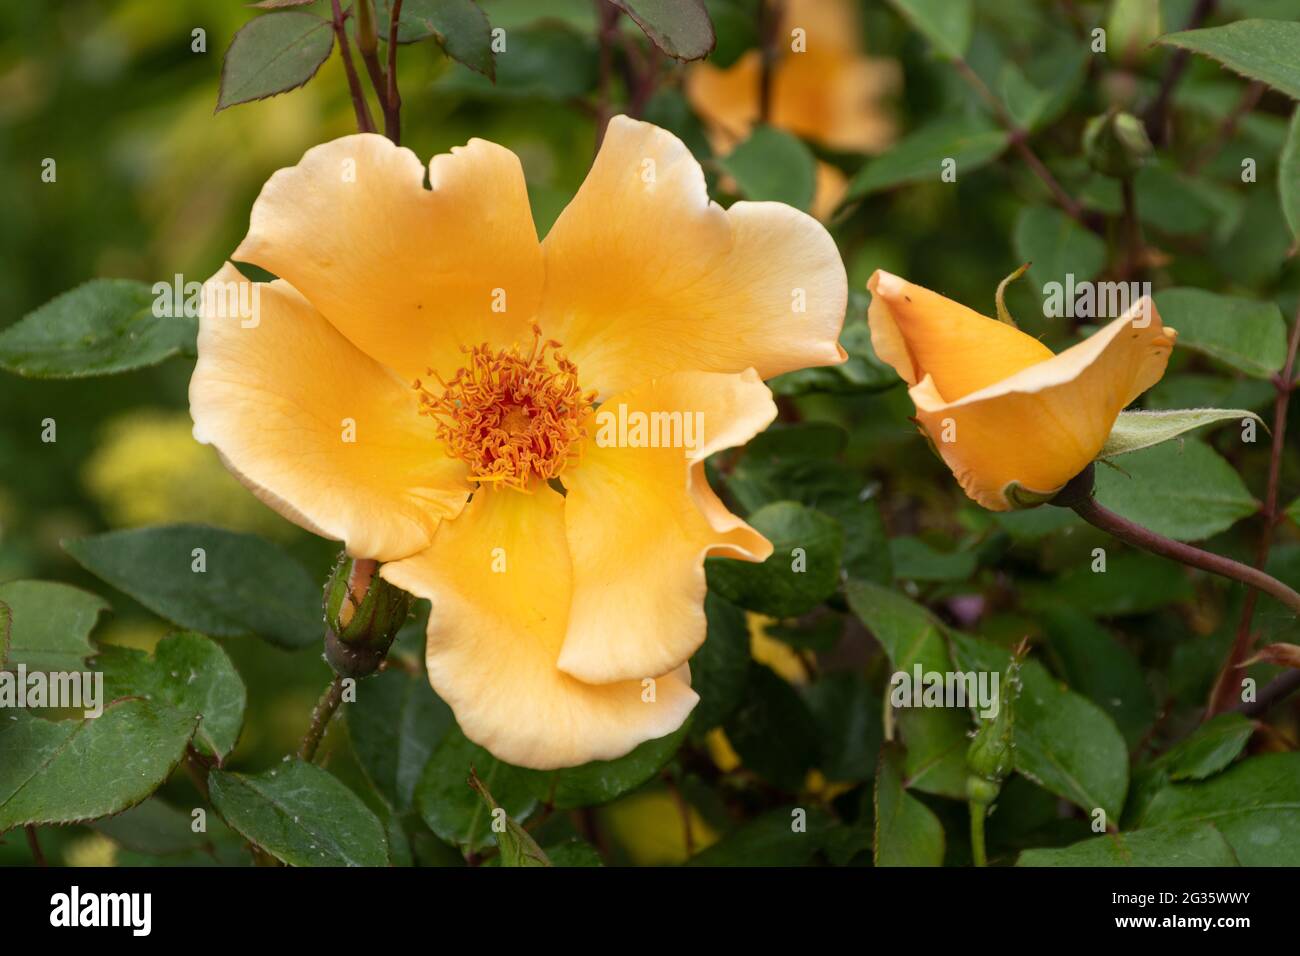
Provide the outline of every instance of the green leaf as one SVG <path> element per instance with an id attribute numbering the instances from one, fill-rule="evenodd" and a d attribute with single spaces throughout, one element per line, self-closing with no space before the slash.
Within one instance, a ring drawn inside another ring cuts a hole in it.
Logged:
<path id="1" fill-rule="evenodd" d="M 209 841 L 207 834 L 193 831 L 193 819 L 189 813 L 176 808 L 155 796 L 119 814 L 101 819 L 94 824 L 94 829 L 103 834 L 125 849 L 153 856 L 169 856 L 199 850 Z M 220 820 L 207 820 L 209 829 Z"/>
<path id="2" fill-rule="evenodd" d="M 599 852 L 589 844 L 581 840 L 573 839 L 561 843 L 549 845 L 542 849 L 553 867 L 599 867 L 603 865 Z"/>
<path id="3" fill-rule="evenodd" d="M 95 652 L 89 637 L 102 613 L 110 609 L 108 603 L 98 596 L 62 583 L 39 581 L 14 581 L 0 585 L 0 604 L 7 608 L 6 623 L 0 638 L 0 668 L 14 669 L 22 663 L 30 670 L 51 671 L 79 671 L 87 657 Z"/>
<path id="4" fill-rule="evenodd" d="M 869 161 L 851 180 L 846 193 L 845 202 L 856 200 L 881 190 L 907 183 L 926 181 L 939 182 L 945 159 L 954 159 L 958 179 L 997 158 L 1010 143 L 1007 132 L 982 120 L 961 117 L 941 119 L 909 134 L 882 155 Z"/>
<path id="5" fill-rule="evenodd" d="M 920 538 L 913 536 L 900 536 L 889 540 L 889 549 L 895 578 L 900 580 L 948 582 L 969 580 L 978 565 L 975 553 L 963 551 L 943 552 L 933 547 Z"/>
<path id="6" fill-rule="evenodd" d="M 1204 182 L 1182 174 L 1166 162 L 1156 161 L 1143 166 L 1134 178 L 1137 212 L 1141 223 L 1163 232 L 1178 236 L 1204 235 L 1228 224 L 1212 200 Z"/>
<path id="7" fill-rule="evenodd" d="M 1181 48 L 1214 59 L 1235 72 L 1254 80 L 1258 80 L 1296 99 L 1300 99 L 1300 22 L 1257 19 L 1244 19 L 1222 26 L 1177 32 L 1161 37 L 1158 42 Z"/>
<path id="8" fill-rule="evenodd" d="M 1257 412 L 1273 404 L 1277 392 L 1271 382 L 1258 379 L 1194 373 L 1172 373 L 1167 375 L 1145 395 L 1145 405 L 1152 410 L 1179 410 L 1190 407 L 1204 406 L 1245 409 Z"/>
<path id="9" fill-rule="evenodd" d="M 1030 264 L 1030 276 L 1041 287 L 1053 282 L 1066 286 L 1071 274 L 1075 283 L 1091 281 L 1106 263 L 1107 251 L 1102 240 L 1071 217 L 1054 208 L 1043 206 L 1024 207 L 1017 218 L 1013 240 L 1017 258 Z"/>
<path id="10" fill-rule="evenodd" d="M 1288 129 L 1287 139 L 1281 155 L 1278 178 L 1280 199 L 1284 214 L 1294 240 L 1300 244 L 1300 107 L 1297 107 L 1292 116 Z"/>
<path id="11" fill-rule="evenodd" d="M 806 613 L 835 591 L 838 586 L 844 535 L 840 525 L 828 516 L 791 500 L 764 506 L 749 516 L 749 523 L 772 542 L 774 550 L 767 560 L 759 564 L 722 558 L 706 558 L 706 567 L 710 589 L 742 607 L 779 617 L 793 617 Z"/>
<path id="12" fill-rule="evenodd" d="M 1105 811 L 1107 820 L 1118 822 L 1128 786 L 1128 752 L 1126 742 L 1107 714 L 1087 699 L 1065 688 L 1036 660 L 1026 660 L 1021 667 L 1022 689 L 1016 703 L 1014 747 L 1016 770 L 1048 789 L 1090 813 L 1099 808 Z M 963 670 L 1002 672 L 1011 656 L 1004 648 L 962 635 L 951 636 L 956 665 Z"/>
<path id="13" fill-rule="evenodd" d="M 198 320 L 188 316 L 172 317 L 154 315 L 155 296 L 148 284 L 131 280 L 95 279 L 58 296 L 0 332 L 0 368 L 22 376 L 40 379 L 64 379 L 116 374 L 156 365 L 174 356 L 195 357 Z"/>
<path id="14" fill-rule="evenodd" d="M 200 718 L 194 742 L 202 751 L 214 755 L 219 763 L 235 748 L 243 722 L 246 696 L 244 684 L 225 650 L 202 634 L 183 632 L 166 636 L 156 646 L 152 656 L 142 651 L 107 644 L 99 650 L 94 666 L 104 674 L 107 699 L 132 696 L 145 698 L 188 719 Z"/>
<path id="15" fill-rule="evenodd" d="M 109 704 L 99 717 L 80 720 L 46 721 L 19 709 L 0 720 L 0 752 L 6 756 L 0 763 L 0 832 L 25 824 L 70 823 L 90 820 L 117 813 L 140 802 L 165 782 L 184 754 L 195 727 L 194 719 L 137 698 Z"/>
<path id="16" fill-rule="evenodd" d="M 197 525 L 179 524 L 118 531 L 62 542 L 65 550 L 86 569 L 178 626 L 217 637 L 235 637 L 254 634 L 282 648 L 297 649 L 319 642 L 322 631 L 321 589 L 304 569 L 278 547 L 256 536 Z M 206 571 L 195 571 L 201 557 Z"/>
<path id="17" fill-rule="evenodd" d="M 1193 408 L 1153 411 L 1125 411 L 1120 413 L 1098 457 L 1109 458 L 1150 447 L 1170 440 L 1199 427 L 1231 420 L 1241 422 L 1246 419 L 1253 419 L 1267 430 L 1262 418 L 1253 412 L 1244 409 Z"/>
<path id="18" fill-rule="evenodd" d="M 894 672 L 910 672 L 917 663 L 926 671 L 948 672 L 953 668 L 941 626 L 926 610 L 895 591 L 870 583 L 850 580 L 845 588 L 850 608 L 884 648 Z M 966 774 L 965 759 L 970 721 L 966 713 L 954 709 L 910 708 L 895 711 L 900 737 L 906 748 L 902 771 L 908 788 L 964 800 Z"/>
<path id="19" fill-rule="evenodd" d="M 486 806 L 492 819 L 491 827 L 498 835 L 498 843 L 500 850 L 500 865 L 508 867 L 547 867 L 553 865 L 529 833 L 507 815 L 498 805 L 475 772 L 471 769 L 469 780 L 470 785 Z M 505 825 L 500 825 L 499 818 L 503 818 Z"/>
<path id="20" fill-rule="evenodd" d="M 670 56 L 683 61 L 702 59 L 713 50 L 716 40 L 713 25 L 701 0 L 610 0 L 614 5 L 623 10 L 637 23 L 656 47 Z"/>
<path id="21" fill-rule="evenodd" d="M 1136 745 L 1155 717 L 1155 701 L 1134 655 L 1104 628 L 1082 612 L 1054 601 L 1035 610 L 1044 630 L 1048 645 L 1059 663 L 1058 670 L 1071 689 L 1087 697 L 1110 715 L 1130 746 Z"/>
<path id="22" fill-rule="evenodd" d="M 701 699 L 691 715 L 691 737 L 698 739 L 723 722 L 736 708 L 744 697 L 748 682 L 750 655 L 750 637 L 744 612 L 712 592 L 706 594 L 704 607 L 707 621 L 706 640 L 689 662 L 692 686 Z"/>
<path id="23" fill-rule="evenodd" d="M 883 736 L 880 699 L 860 676 L 850 671 L 825 675 L 807 687 L 806 701 L 818 725 L 821 750 L 818 767 L 829 781 L 865 781 L 873 775 Z"/>
<path id="24" fill-rule="evenodd" d="M 874 862 L 877 867 L 900 866 L 941 866 L 944 858 L 945 836 L 941 822 L 926 806 L 904 790 L 902 771 L 903 759 L 896 746 L 886 745 L 881 751 L 875 782 Z"/>
<path id="25" fill-rule="evenodd" d="M 334 34 L 330 21 L 309 13 L 288 11 L 260 15 L 246 24 L 235 34 L 223 60 L 217 111 L 242 103 L 265 98 L 303 86 L 313 77 L 333 50 Z"/>
<path id="26" fill-rule="evenodd" d="M 856 394 L 878 392 L 897 387 L 901 380 L 892 368 L 877 357 L 871 342 L 871 335 L 868 323 L 860 318 L 847 320 L 840 333 L 840 344 L 848 354 L 848 359 L 839 365 L 801 369 L 777 376 L 768 383 L 775 395 L 794 396 L 818 392 L 827 392 L 835 394 Z"/>
<path id="27" fill-rule="evenodd" d="M 1155 293 L 1154 300 L 1163 322 L 1178 331 L 1177 345 L 1192 348 L 1257 378 L 1269 378 L 1281 370 L 1285 362 L 1286 346 L 1285 323 L 1277 304 L 1219 295 L 1195 288 L 1171 288 Z"/>
<path id="28" fill-rule="evenodd" d="M 476 853 L 497 843 L 496 836 L 492 831 L 490 815 L 468 782 L 471 769 L 489 787 L 499 804 L 513 820 L 524 820 L 537 804 L 538 773 L 503 763 L 467 739 L 458 727 L 453 727 L 443 737 L 427 764 L 416 790 L 416 804 L 424 821 L 440 839 L 458 845 L 467 853 Z"/>
<path id="29" fill-rule="evenodd" d="M 455 722 L 450 708 L 439 698 L 422 675 L 413 675 L 393 667 L 357 685 L 357 700 L 346 708 L 349 735 L 356 756 L 371 783 L 393 810 L 403 814 L 412 807 L 417 784 L 430 755 Z"/>
<path id="30" fill-rule="evenodd" d="M 1300 866 L 1300 752 L 1266 754 L 1250 758 L 1203 782 L 1174 784 L 1160 791 L 1148 807 L 1142 821 L 1143 827 L 1178 822 L 1205 822 L 1214 824 L 1232 846 L 1243 866 Z"/>
<path id="31" fill-rule="evenodd" d="M 543 21 L 534 25 L 510 30 L 508 37 L 508 53 L 495 63 L 496 74 L 494 84 L 484 76 L 469 70 L 454 71 L 438 81 L 437 88 L 448 93 L 459 93 L 497 99 L 503 98 L 563 102 L 582 96 L 595 88 L 598 72 L 598 54 L 595 42 L 589 35 L 575 31 L 561 23 Z"/>
<path id="32" fill-rule="evenodd" d="M 892 580 L 888 540 L 876 501 L 866 500 L 864 476 L 835 459 L 847 438 L 842 428 L 824 423 L 802 423 L 791 427 L 776 426 L 752 440 L 727 482 L 730 491 L 746 511 L 755 511 L 774 502 L 791 499 L 837 520 L 844 532 L 843 567 L 849 577 L 886 583 Z"/>
<path id="33" fill-rule="evenodd" d="M 1057 867 L 1153 867 L 1240 866 L 1231 847 L 1220 831 L 1208 822 L 1155 827 L 1124 833 L 1102 835 L 1064 848 L 1029 849 L 1022 852 L 1017 860 L 1016 866 Z"/>
<path id="34" fill-rule="evenodd" d="M 927 671 L 948 671 L 952 665 L 939 623 L 925 609 L 893 590 L 870 583 L 850 581 L 846 588 L 847 600 L 851 609 L 883 647 L 895 671 L 910 671 L 917 662 Z"/>
<path id="35" fill-rule="evenodd" d="M 1193 590 L 1183 567 L 1177 563 L 1148 554 L 1107 549 L 1105 571 L 1094 571 L 1091 561 L 1074 564 L 1071 570 L 1035 592 L 1035 599 L 1066 603 L 1083 612 L 1101 617 L 1143 614 L 1192 597 Z"/>
<path id="36" fill-rule="evenodd" d="M 492 49 L 491 25 L 487 16 L 474 0 L 404 0 L 398 26 L 397 43 L 411 43 L 433 37 L 446 55 L 488 78 L 495 78 L 495 59 Z M 388 25 L 391 21 L 391 0 L 376 0 L 376 20 L 380 37 L 386 41 L 389 33 Z"/>
<path id="37" fill-rule="evenodd" d="M 751 819 L 690 859 L 687 865 L 713 867 L 796 866 L 804 865 L 823 849 L 834 832 L 834 821 L 826 811 L 815 805 L 807 807 L 790 807 L 776 808 Z"/>
<path id="38" fill-rule="evenodd" d="M 973 20 L 973 0 L 891 0 L 892 4 L 907 21 L 919 32 L 924 35 L 944 58 L 959 59 L 964 56 L 971 39 Z"/>
<path id="39" fill-rule="evenodd" d="M 769 126 L 758 126 L 746 140 L 720 161 L 720 165 L 736 182 L 741 193 L 750 200 L 781 202 L 805 211 L 809 209 L 814 195 L 816 174 L 813 154 L 803 142 L 791 134 Z"/>
<path id="40" fill-rule="evenodd" d="M 533 793 L 541 800 L 548 801 L 555 809 L 564 810 L 603 804 L 635 789 L 654 777 L 672 758 L 687 735 L 688 726 L 684 725 L 676 731 L 659 738 L 644 741 L 623 757 L 605 761 L 594 761 L 575 767 L 542 774 L 534 774 Z"/>
<path id="41" fill-rule="evenodd" d="M 1232 712 L 1218 715 L 1202 725 L 1188 737 L 1166 752 L 1156 763 L 1174 781 L 1201 780 L 1219 773 L 1241 754 L 1256 728 L 1255 723 L 1243 715 Z"/>
<path id="42" fill-rule="evenodd" d="M 765 666 L 753 663 L 746 699 L 725 724 L 726 735 L 745 767 L 779 787 L 789 791 L 797 791 L 802 787 L 807 771 L 813 768 L 818 758 L 818 727 L 807 705 L 796 690 Z"/>
<path id="43" fill-rule="evenodd" d="M 322 768 L 294 759 L 261 774 L 245 774 L 216 770 L 208 776 L 212 804 L 227 823 L 247 839 L 286 864 L 294 866 L 388 866 L 388 841 L 382 822 L 347 786 Z"/>
<path id="44" fill-rule="evenodd" d="M 1097 469 L 1095 491 L 1097 501 L 1121 515 L 1158 533 L 1182 541 L 1202 540 L 1224 531 L 1239 520 L 1256 512 L 1259 506 L 1231 465 L 1213 450 L 1199 441 L 1188 439 L 1182 442 L 1153 446 L 1125 457 L 1120 470 L 1104 467 Z"/>

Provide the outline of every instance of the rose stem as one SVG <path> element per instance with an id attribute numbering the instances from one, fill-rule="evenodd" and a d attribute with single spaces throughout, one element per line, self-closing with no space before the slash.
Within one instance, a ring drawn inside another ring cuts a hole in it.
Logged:
<path id="1" fill-rule="evenodd" d="M 1289 337 L 1288 350 L 1283 370 L 1274 381 L 1276 391 L 1268 483 L 1262 512 L 1264 523 L 1255 558 L 1255 566 L 1262 569 L 1266 565 L 1271 547 L 1273 530 L 1281 516 L 1278 511 L 1281 468 L 1290 397 L 1295 386 L 1294 375 L 1297 348 L 1300 344 L 1300 311 L 1299 309 Z M 1233 676 L 1249 653 L 1252 643 L 1252 624 L 1257 601 L 1257 592 L 1252 590 L 1245 595 L 1240 620 L 1233 644 L 1213 688 L 1205 715 L 1207 719 L 1229 708 L 1236 693 L 1233 689 Z"/>
<path id="2" fill-rule="evenodd" d="M 1076 513 L 1090 524 L 1133 546 L 1202 570 L 1241 582 L 1273 596 L 1300 616 L 1300 594 L 1277 579 L 1249 565 L 1167 538 L 1122 517 L 1099 504 L 1093 497 L 1088 496 L 1071 506 Z"/>
<path id="3" fill-rule="evenodd" d="M 957 58 L 952 61 L 956 69 L 973 89 L 988 103 L 998 122 L 1008 134 L 1010 142 L 1025 162 L 1048 189 L 1055 200 L 1068 215 L 1089 229 L 1096 231 L 1096 223 L 1089 218 L 1080 203 L 1069 194 L 1028 144 L 1028 133 L 1015 122 L 1002 103 L 964 59 Z"/>
<path id="4" fill-rule="evenodd" d="M 386 134 L 394 144 L 400 145 L 401 137 L 401 100 L 397 80 L 397 54 L 399 23 L 403 0 L 393 0 L 389 26 L 387 84 L 387 90 L 384 107 Z"/>
<path id="5" fill-rule="evenodd" d="M 342 60 L 360 132 L 376 132 L 353 61 L 344 23 L 344 17 L 338 0 L 332 0 L 333 18 L 333 27 L 338 41 L 340 56 Z"/>
<path id="6" fill-rule="evenodd" d="M 341 702 L 343 690 L 343 675 L 337 675 L 321 696 L 312 713 L 309 728 L 301 743 L 298 753 L 299 759 L 308 762 L 312 761 L 330 720 Z"/>

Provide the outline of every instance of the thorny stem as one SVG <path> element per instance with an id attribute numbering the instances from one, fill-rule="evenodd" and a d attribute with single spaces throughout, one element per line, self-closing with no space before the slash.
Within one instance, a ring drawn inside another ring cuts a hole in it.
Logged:
<path id="1" fill-rule="evenodd" d="M 350 46 L 345 27 L 345 18 L 338 0 L 332 0 L 333 28 L 338 41 L 340 55 L 344 68 L 360 132 L 375 132 L 376 128 L 373 123 L 361 84 L 352 59 Z"/>
<path id="2" fill-rule="evenodd" d="M 1273 596 L 1300 616 L 1300 594 L 1277 579 L 1249 565 L 1164 537 L 1105 508 L 1089 495 L 1071 506 L 1085 521 L 1125 542 L 1154 554 L 1215 574 L 1241 582 Z"/>
<path id="3" fill-rule="evenodd" d="M 312 762 L 330 720 L 341 703 L 344 679 L 342 675 L 337 675 L 319 699 L 312 713 L 309 727 L 299 747 L 298 756 L 303 761 Z"/>
<path id="4" fill-rule="evenodd" d="M 1165 145 L 1166 137 L 1167 117 L 1174 90 L 1180 80 L 1190 58 L 1190 52 L 1183 48 L 1178 48 L 1173 53 L 1155 99 L 1144 115 L 1149 137 L 1155 146 Z M 1195 29 L 1210 15 L 1215 6 L 1215 0 L 1198 0 L 1184 29 L 1188 30 Z"/>
<path id="5" fill-rule="evenodd" d="M 985 842 L 985 831 L 986 805 L 974 800 L 968 802 L 970 818 L 970 837 L 973 862 L 976 867 L 983 867 L 987 866 Z"/>
<path id="6" fill-rule="evenodd" d="M 1274 381 L 1276 392 L 1267 488 L 1262 513 L 1264 524 L 1255 555 L 1255 567 L 1262 569 L 1267 563 L 1271 548 L 1273 528 L 1279 520 L 1278 504 L 1282 463 L 1290 398 L 1295 386 L 1295 366 L 1300 339 L 1300 311 L 1298 311 L 1290 333 L 1286 360 L 1282 372 Z M 1252 645 L 1252 624 L 1258 596 L 1257 591 L 1251 590 L 1244 597 L 1241 615 L 1233 644 L 1215 683 L 1206 712 L 1206 720 L 1229 708 L 1231 702 L 1237 695 L 1235 675 L 1248 655 Z"/>
<path id="7" fill-rule="evenodd" d="M 989 105 L 999 123 L 1008 134 L 1011 144 L 1029 167 L 1048 189 L 1056 202 L 1069 216 L 1088 228 L 1095 229 L 1095 224 L 1087 215 L 1081 204 L 1068 193 L 1028 144 L 1028 133 L 1018 125 L 998 98 L 964 59 L 956 58 L 952 62 L 962 76 Z"/>
<path id="8" fill-rule="evenodd" d="M 41 847 L 35 825 L 28 824 L 24 828 L 29 848 L 34 860 L 38 866 L 43 867 L 49 866 Z"/>

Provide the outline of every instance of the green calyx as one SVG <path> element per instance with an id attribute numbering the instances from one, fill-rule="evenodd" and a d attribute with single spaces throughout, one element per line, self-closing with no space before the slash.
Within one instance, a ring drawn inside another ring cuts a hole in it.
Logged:
<path id="1" fill-rule="evenodd" d="M 1027 649 L 1027 642 L 1022 642 L 1001 675 L 996 714 L 982 721 L 968 749 L 966 759 L 968 774 L 966 784 L 967 798 L 972 803 L 987 807 L 996 800 L 1003 782 L 1015 767 L 1014 742 L 1015 704 L 1020 688 L 1020 666 Z"/>
<path id="2" fill-rule="evenodd" d="M 346 676 L 365 676 L 378 668 L 398 631 L 407 619 L 414 599 L 410 594 L 394 586 L 378 575 L 378 562 L 368 559 L 355 559 L 342 554 L 325 588 L 326 657 L 337 672 Z"/>
<path id="3" fill-rule="evenodd" d="M 1083 144 L 1085 155 L 1091 167 L 1105 175 L 1120 179 L 1129 179 L 1153 157 L 1154 149 L 1142 122 L 1130 113 L 1112 110 L 1088 121 L 1083 134 Z"/>

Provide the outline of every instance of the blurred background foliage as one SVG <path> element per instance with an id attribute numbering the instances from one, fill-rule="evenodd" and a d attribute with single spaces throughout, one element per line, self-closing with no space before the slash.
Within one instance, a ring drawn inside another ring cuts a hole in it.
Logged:
<path id="1" fill-rule="evenodd" d="M 1242 590 L 1117 546 L 1061 508 L 992 515 L 967 500 L 909 422 L 911 401 L 864 339 L 867 276 L 881 267 L 992 315 L 995 285 L 1028 257 L 1039 267 L 1007 294 L 1020 325 L 1059 351 L 1088 329 L 1083 321 L 1043 317 L 1041 285 L 1065 271 L 1112 276 L 1122 241 L 1111 218 L 1097 237 L 1062 222 L 1042 184 L 1011 150 L 964 152 L 956 183 L 942 182 L 911 134 L 948 122 L 977 132 L 997 127 L 974 88 L 891 3 L 823 0 L 852 10 L 859 26 L 844 42 L 882 70 L 864 101 L 876 139 L 863 149 L 835 149 L 814 131 L 797 130 L 819 169 L 767 153 L 746 157 L 690 95 L 694 67 L 662 59 L 643 115 L 679 133 L 703 163 L 718 201 L 791 190 L 830 224 L 854 289 L 845 341 L 854 358 L 844 372 L 799 373 L 776 382 L 785 421 L 746 451 L 715 461 L 714 478 L 744 513 L 764 513 L 779 547 L 792 515 L 770 510 L 791 499 L 832 519 L 823 556 L 835 565 L 826 594 L 773 596 L 770 581 L 712 566 L 708 657 L 693 665 L 706 697 L 678 756 L 648 783 L 614 802 L 546 822 L 553 841 L 582 836 L 609 862 L 786 862 L 870 860 L 887 660 L 879 651 L 883 592 L 906 601 L 896 619 L 962 629 L 1007 648 L 1028 635 L 1051 673 L 1111 718 L 1139 771 L 1193 729 L 1237 624 Z M 272 170 L 294 164 L 308 147 L 355 130 L 344 77 L 336 55 L 304 89 L 214 113 L 222 52 L 254 11 L 223 0 L 64 0 L 0 6 L 0 327 L 92 277 L 198 281 L 214 273 L 243 235 L 252 202 Z M 95 641 L 151 650 L 168 628 L 132 599 L 99 583 L 63 552 L 59 541 L 109 529 L 189 521 L 260 534 L 280 544 L 322 582 L 334 550 L 260 507 L 189 434 L 186 360 L 127 375 L 63 381 L 0 376 L 0 582 L 41 577 L 108 594 L 114 609 Z M 1288 317 L 1300 303 L 1300 269 L 1275 186 L 1293 102 L 1271 89 L 1231 124 L 1248 81 L 1194 56 L 1174 94 L 1170 139 L 1136 181 L 1151 281 L 1274 303 Z M 520 155 L 542 235 L 580 184 L 595 149 L 600 105 L 597 6 L 587 0 L 483 0 L 481 7 L 521 53 L 498 57 L 495 86 L 423 42 L 400 52 L 405 144 L 425 159 L 476 136 L 502 143 Z M 1173 51 L 1148 42 L 1189 22 L 1195 0 L 1158 2 L 1159 26 L 1123 21 L 1125 2 L 978 0 L 964 59 L 1023 127 L 1060 181 L 1094 215 L 1119 214 L 1118 184 L 1089 169 L 1080 145 L 1086 120 L 1116 106 L 1136 111 L 1155 97 Z M 314 644 L 290 653 L 248 638 L 222 642 L 248 689 L 248 711 L 232 766 L 259 771 L 294 749 L 328 670 Z M 1020 775 L 1009 781 L 988 833 L 993 857 L 1008 863 L 1022 847 L 1059 847 L 1092 836 L 1086 814 L 1051 788 Z M 1195 350 L 1180 348 L 1146 406 L 1272 407 L 1271 383 Z M 1228 509 L 1204 547 L 1249 561 L 1256 542 L 1270 444 L 1243 444 L 1232 424 L 1207 439 L 1243 482 Z M 66 863 L 197 861 L 186 844 L 167 853 L 110 825 L 41 830 L 49 857 Z M 927 780 L 913 763 L 904 784 L 943 826 L 942 860 L 969 863 L 964 807 L 950 777 Z M 755 0 L 708 0 L 718 38 L 712 68 L 733 69 L 760 40 Z M 378 812 L 386 801 L 366 780 L 341 721 L 327 740 L 330 767 Z M 1300 18 L 1300 0 L 1220 0 L 1212 21 Z M 412 811 L 405 816 L 410 858 L 429 864 L 460 860 Z M 1279 527 L 1269 569 L 1300 587 L 1300 538 L 1290 522 Z M 1295 709 L 1279 708 L 1251 752 L 1296 749 Z M 1291 615 L 1266 598 L 1255 620 L 1268 641 L 1298 638 Z M 818 841 L 789 845 L 789 805 L 806 807 Z M 1294 441 L 1283 456 L 1283 503 L 1300 491 Z M 419 667 L 419 623 L 399 640 L 398 658 Z M 27 847 L 11 835 L 0 847 L 0 863 L 27 860 Z M 623 17 L 631 57 L 652 58 L 643 36 Z M 1108 53 L 1089 53 L 1088 29 L 1112 27 Z M 163 793 L 189 807 L 189 781 L 177 774 Z M 615 108 L 636 96 L 616 71 L 611 90 Z M 1109 574 L 1089 572 L 1094 547 L 1109 550 Z M 57 443 L 41 442 L 41 421 L 57 421 Z M 206 30 L 207 52 L 191 52 L 191 30 Z M 57 160 L 57 183 L 40 181 L 45 158 Z M 1242 183 L 1242 160 L 1257 162 L 1257 182 Z M 814 83 L 836 84 L 843 65 L 831 65 Z"/>

